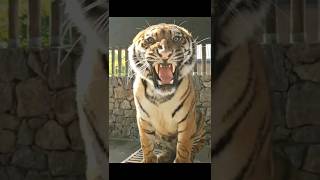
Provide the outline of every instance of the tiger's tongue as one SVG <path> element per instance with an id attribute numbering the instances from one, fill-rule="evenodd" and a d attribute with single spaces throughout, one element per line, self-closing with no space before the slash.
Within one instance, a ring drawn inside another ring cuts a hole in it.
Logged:
<path id="1" fill-rule="evenodd" d="M 166 84 L 170 84 L 170 82 L 173 78 L 173 74 L 171 70 L 171 67 L 170 69 L 167 65 L 167 67 L 159 67 L 159 77 L 162 83 Z"/>

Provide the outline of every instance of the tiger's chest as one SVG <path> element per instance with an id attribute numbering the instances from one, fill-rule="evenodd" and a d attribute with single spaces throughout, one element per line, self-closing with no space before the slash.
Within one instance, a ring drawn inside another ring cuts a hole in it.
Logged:
<path id="1" fill-rule="evenodd" d="M 154 127 L 156 131 L 162 134 L 175 134 L 177 131 L 178 127 L 177 127 L 179 120 L 183 118 L 183 116 L 187 113 L 188 109 L 186 104 L 182 105 L 181 97 L 187 89 L 187 80 L 183 80 L 180 85 L 177 89 L 172 97 L 164 102 L 158 103 L 154 101 L 146 94 L 145 88 L 140 81 L 142 80 L 136 80 L 139 82 L 135 82 L 134 89 L 133 91 L 137 113 L 137 118 L 141 118 L 149 122 Z M 176 110 L 179 109 L 179 111 Z"/>

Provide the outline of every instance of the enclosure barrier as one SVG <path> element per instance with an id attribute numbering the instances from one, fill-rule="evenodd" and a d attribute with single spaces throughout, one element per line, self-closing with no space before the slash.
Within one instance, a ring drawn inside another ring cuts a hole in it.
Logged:
<path id="1" fill-rule="evenodd" d="M 307 43 L 319 43 L 320 37 L 320 1 L 318 0 L 271 0 L 272 4 L 268 15 L 266 19 L 265 28 L 262 39 L 262 43 L 267 44 L 274 43 L 284 44 Z"/>
<path id="2" fill-rule="evenodd" d="M 263 43 L 280 43 L 284 44 L 305 43 L 318 43 L 320 39 L 320 0 L 271 0 L 272 2 L 271 8 L 267 17 L 264 32 L 261 41 Z M 28 17 L 29 21 L 28 28 L 28 45 L 31 47 L 39 47 L 41 44 L 41 0 L 28 0 Z M 64 33 L 61 31 L 66 27 L 62 27 L 63 13 L 63 0 L 55 0 L 51 2 L 50 29 L 50 46 L 57 47 L 61 47 L 61 37 Z M 15 48 L 20 46 L 19 39 L 19 3 L 22 0 L 8 0 L 9 4 L 8 18 L 9 22 L 8 31 L 8 47 Z"/>
<path id="3" fill-rule="evenodd" d="M 127 48 L 117 47 L 113 48 L 109 48 L 109 77 L 123 77 L 130 76 L 128 60 L 128 53 Z M 200 44 L 196 46 L 196 61 L 193 73 L 193 75 L 211 75 L 211 44 Z"/>

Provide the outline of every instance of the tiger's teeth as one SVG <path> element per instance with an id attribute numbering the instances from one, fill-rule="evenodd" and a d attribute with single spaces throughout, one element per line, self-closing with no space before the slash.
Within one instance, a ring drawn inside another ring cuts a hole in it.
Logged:
<path id="1" fill-rule="evenodd" d="M 173 80 L 172 81 L 171 79 L 170 84 L 173 84 Z"/>
<path id="2" fill-rule="evenodd" d="M 175 71 L 175 65 L 172 64 L 172 73 L 176 72 Z"/>

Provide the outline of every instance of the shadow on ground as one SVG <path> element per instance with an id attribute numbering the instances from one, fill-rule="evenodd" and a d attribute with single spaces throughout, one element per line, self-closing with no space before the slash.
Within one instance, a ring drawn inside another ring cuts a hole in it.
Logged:
<path id="1" fill-rule="evenodd" d="M 133 153 L 137 151 L 140 147 L 139 141 L 135 141 L 123 139 L 113 139 L 109 140 L 109 162 L 112 163 L 120 163 L 127 158 Z M 202 163 L 210 163 L 211 161 L 211 157 L 210 148 L 209 146 L 205 146 L 197 155 L 195 159 L 195 162 Z"/>

